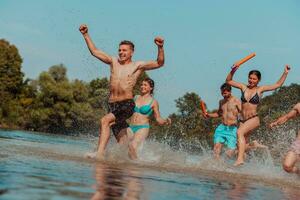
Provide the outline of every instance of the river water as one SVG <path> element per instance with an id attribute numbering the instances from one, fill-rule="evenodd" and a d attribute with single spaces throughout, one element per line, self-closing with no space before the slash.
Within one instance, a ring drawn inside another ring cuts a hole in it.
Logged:
<path id="1" fill-rule="evenodd" d="M 279 163 L 275 163 L 268 152 L 263 153 L 263 157 L 253 157 L 246 165 L 239 168 L 232 167 L 232 161 L 218 162 L 211 159 L 211 152 L 190 155 L 186 152 L 172 149 L 166 145 L 152 141 L 146 142 L 140 153 L 141 160 L 133 162 L 128 159 L 126 148 L 113 143 L 108 146 L 108 155 L 106 161 L 98 162 L 83 157 L 86 152 L 92 151 L 97 141 L 96 137 L 55 135 L 50 134 L 0 130 L 0 200 L 21 199 L 53 199 L 57 200 L 65 199 L 163 199 L 181 200 L 187 199 L 300 199 L 300 178 L 296 175 L 287 174 L 280 167 Z"/>

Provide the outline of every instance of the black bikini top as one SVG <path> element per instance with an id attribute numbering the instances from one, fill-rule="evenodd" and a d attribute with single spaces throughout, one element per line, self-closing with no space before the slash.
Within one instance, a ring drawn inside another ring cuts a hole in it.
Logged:
<path id="1" fill-rule="evenodd" d="M 248 103 L 255 104 L 255 105 L 259 104 L 260 100 L 260 98 L 256 90 L 256 94 L 249 99 L 249 100 L 248 102 L 245 98 L 245 94 L 244 96 L 246 90 L 245 90 L 243 91 L 242 92 L 241 99 L 242 103 Z"/>

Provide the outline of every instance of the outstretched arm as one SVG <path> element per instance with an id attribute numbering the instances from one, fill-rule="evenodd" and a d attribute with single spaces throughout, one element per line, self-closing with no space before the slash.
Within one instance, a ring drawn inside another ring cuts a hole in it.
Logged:
<path id="1" fill-rule="evenodd" d="M 154 116 L 156 120 L 159 125 L 169 125 L 171 124 L 171 120 L 170 118 L 164 119 L 161 117 L 159 109 L 159 105 L 157 101 L 156 100 L 153 102 L 153 106 Z"/>
<path id="2" fill-rule="evenodd" d="M 97 49 L 88 33 L 88 29 L 87 25 L 83 24 L 82 24 L 79 29 L 79 30 L 82 34 L 84 38 L 89 50 L 93 56 L 99 59 L 103 62 L 107 64 L 111 64 L 112 63 L 112 59 L 111 56 L 110 56 L 101 50 L 99 49 Z"/>
<path id="3" fill-rule="evenodd" d="M 160 37 L 156 37 L 154 41 L 158 48 L 158 51 L 157 60 L 153 61 L 144 62 L 144 63 L 140 65 L 138 69 L 141 70 L 151 70 L 159 68 L 163 66 L 164 64 L 164 59 L 165 59 L 164 55 L 164 51 L 163 47 L 164 43 L 164 39 Z"/>
<path id="4" fill-rule="evenodd" d="M 218 111 L 211 113 L 202 113 L 203 117 L 206 118 L 217 118 L 221 116 L 222 112 L 221 106 L 221 102 L 220 100 L 219 105 Z"/>
<path id="5" fill-rule="evenodd" d="M 232 86 L 233 87 L 238 88 L 242 90 L 243 90 L 244 85 L 241 83 L 237 82 L 233 80 L 233 77 L 235 73 L 238 68 L 238 66 L 234 65 L 233 65 L 232 69 L 228 75 L 227 75 L 226 79 L 226 83 Z"/>
<path id="6" fill-rule="evenodd" d="M 280 78 L 275 84 L 266 86 L 261 86 L 260 89 L 261 91 L 259 92 L 271 91 L 276 89 L 282 86 L 286 79 L 289 71 L 290 69 L 289 65 L 286 65 L 284 69 L 284 71 L 281 77 Z"/>
<path id="7" fill-rule="evenodd" d="M 299 115 L 299 109 L 298 109 L 300 106 L 299 102 L 290 112 L 278 118 L 278 119 L 271 123 L 270 124 L 269 126 L 272 128 L 279 125 L 283 124 L 290 119 L 291 119 L 297 116 L 298 113 Z"/>
<path id="8" fill-rule="evenodd" d="M 219 112 L 214 112 L 212 113 L 208 113 L 204 116 L 207 117 L 212 118 L 216 118 L 220 117 Z"/>

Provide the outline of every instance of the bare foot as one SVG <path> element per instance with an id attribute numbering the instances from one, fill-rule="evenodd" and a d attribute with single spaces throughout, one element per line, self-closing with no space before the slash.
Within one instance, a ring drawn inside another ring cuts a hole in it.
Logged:
<path id="1" fill-rule="evenodd" d="M 85 154 L 84 157 L 87 158 L 92 159 L 96 158 L 97 152 L 89 152 Z"/>
<path id="2" fill-rule="evenodd" d="M 242 161 L 236 161 L 234 164 L 235 167 L 241 166 L 245 163 Z"/>

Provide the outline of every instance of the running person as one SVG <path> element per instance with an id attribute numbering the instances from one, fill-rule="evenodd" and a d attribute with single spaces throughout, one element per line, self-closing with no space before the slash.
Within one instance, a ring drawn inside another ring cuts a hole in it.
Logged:
<path id="1" fill-rule="evenodd" d="M 246 141 L 245 137 L 247 137 L 250 133 L 250 132 L 259 127 L 260 121 L 257 112 L 257 108 L 261 98 L 263 92 L 270 91 L 274 90 L 282 86 L 287 76 L 290 69 L 288 65 L 286 65 L 283 73 L 279 80 L 274 84 L 272 85 L 258 86 L 258 84 L 261 79 L 261 73 L 257 70 L 253 70 L 249 72 L 248 77 L 248 85 L 241 83 L 237 82 L 232 79 L 235 72 L 238 68 L 238 66 L 233 66 L 232 70 L 228 75 L 226 79 L 226 83 L 236 88 L 240 89 L 242 93 L 241 97 L 242 105 L 240 125 L 237 131 L 238 139 L 238 157 L 234 165 L 237 166 L 244 164 L 244 155 L 246 148 Z"/>
<path id="2" fill-rule="evenodd" d="M 171 122 L 170 118 L 165 119 L 161 118 L 159 110 L 159 106 L 158 101 L 154 99 L 153 94 L 154 86 L 154 82 L 151 78 L 147 78 L 142 81 L 140 91 L 141 89 L 141 95 L 136 95 L 134 98 L 135 104 L 134 113 L 130 119 L 130 125 L 128 129 L 128 134 L 130 142 L 129 145 L 129 150 L 128 154 L 131 159 L 137 159 L 137 149 L 145 140 L 148 137 L 150 125 L 149 126 L 150 117 L 153 113 L 156 120 L 159 125 L 169 125 Z"/>
<path id="3" fill-rule="evenodd" d="M 286 172 L 291 173 L 295 173 L 300 174 L 300 170 L 295 166 L 298 161 L 299 163 L 300 159 L 300 130 L 296 139 L 292 144 L 290 149 L 284 159 L 283 163 L 283 167 Z M 279 125 L 283 124 L 287 121 L 296 117 L 300 115 L 300 103 L 297 103 L 290 112 L 280 117 L 276 120 L 270 124 L 271 129 L 272 128 Z"/>
<path id="4" fill-rule="evenodd" d="M 230 149 L 225 152 L 229 157 L 233 156 L 236 148 L 237 140 L 237 132 L 238 116 L 241 109 L 241 102 L 237 98 L 232 95 L 231 90 L 231 85 L 224 83 L 220 88 L 223 99 L 219 101 L 219 107 L 217 112 L 211 113 L 202 113 L 205 118 L 212 117 L 210 118 L 215 118 L 222 117 L 222 122 L 216 129 L 214 135 L 214 158 L 219 159 L 223 144 L 224 144 Z"/>
<path id="5" fill-rule="evenodd" d="M 163 50 L 164 40 L 160 37 L 156 37 L 154 41 L 158 48 L 158 53 L 157 60 L 145 62 L 143 61 L 132 61 L 132 57 L 134 53 L 134 44 L 129 41 L 122 41 L 119 45 L 119 49 L 118 58 L 110 56 L 101 50 L 97 49 L 88 33 L 88 26 L 84 24 L 80 26 L 79 30 L 82 34 L 84 38 L 88 48 L 92 55 L 99 59 L 101 61 L 110 66 L 110 85 L 109 108 L 109 113 L 102 117 L 100 125 L 100 131 L 98 143 L 98 149 L 96 157 L 99 158 L 103 158 L 110 135 L 110 126 L 119 144 L 127 142 L 127 130 L 128 124 L 126 123 L 126 119 L 130 118 L 134 111 L 133 88 L 135 85 L 138 77 L 146 70 L 152 70 L 163 66 L 164 62 L 164 48 Z"/>

